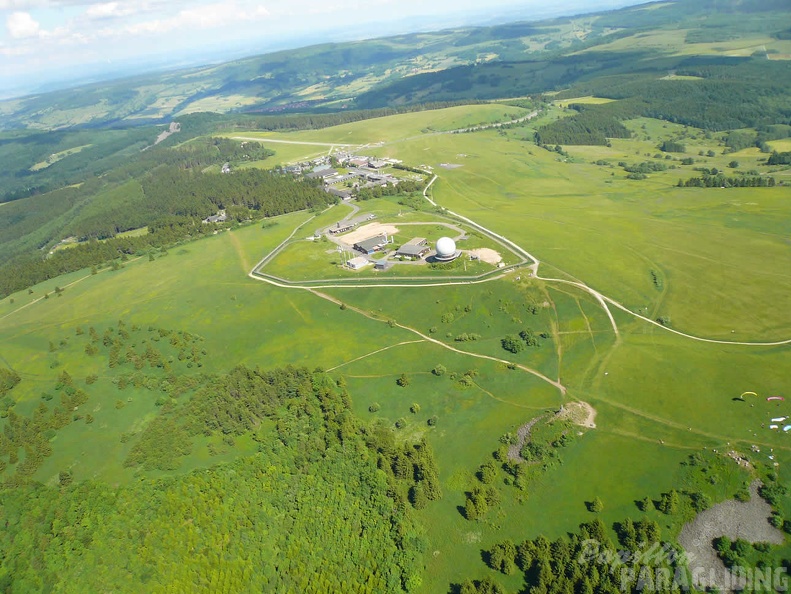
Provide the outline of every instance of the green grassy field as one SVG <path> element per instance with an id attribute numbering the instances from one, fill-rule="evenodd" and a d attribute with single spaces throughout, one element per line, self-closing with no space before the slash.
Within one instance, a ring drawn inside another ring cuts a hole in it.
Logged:
<path id="1" fill-rule="evenodd" d="M 433 111 L 410 113 L 352 123 L 321 130 L 311 130 L 288 133 L 272 133 L 246 132 L 243 136 L 258 139 L 266 146 L 266 139 L 356 145 L 370 144 L 375 146 L 365 147 L 365 154 L 383 155 L 377 143 L 393 143 L 419 136 L 516 119 L 529 114 L 528 110 L 512 106 L 487 104 L 483 105 L 463 106 Z M 313 150 L 310 146 L 303 146 L 304 153 Z M 274 150 L 278 151 L 278 146 L 274 145 Z M 231 137 L 239 134 L 226 134 Z"/>
<path id="2" fill-rule="evenodd" d="M 332 244 L 301 239 L 347 215 L 350 208 L 340 204 L 320 213 L 294 213 L 175 247 L 153 261 L 134 257 L 119 270 L 83 271 L 52 280 L 0 301 L 0 363 L 16 369 L 23 381 L 11 392 L 18 414 L 32 414 L 65 369 L 89 395 L 77 414 L 91 414 L 95 421 L 75 420 L 51 437 L 52 453 L 36 472 L 34 479 L 54 485 L 60 471 L 70 469 L 76 480 L 94 478 L 116 484 L 169 473 L 127 469 L 122 464 L 139 431 L 159 413 L 151 390 L 116 385 L 129 368 L 109 368 L 106 358 L 85 356 L 77 328 L 103 330 L 122 322 L 140 328 L 130 338 L 142 349 L 157 328 L 190 333 L 205 351 L 199 367 L 173 360 L 182 376 L 226 371 L 239 364 L 267 369 L 288 364 L 321 367 L 346 381 L 355 413 L 364 420 L 407 421 L 397 439 L 426 438 L 436 451 L 444 497 L 420 512 L 429 542 L 423 592 L 447 591 L 450 582 L 486 574 L 480 551 L 505 538 L 559 537 L 594 517 L 583 503 L 599 496 L 606 506 L 600 516 L 607 523 L 639 515 L 634 500 L 658 495 L 680 483 L 683 462 L 691 452 L 733 449 L 748 455 L 752 444 L 764 451 L 751 457 L 758 464 L 768 464 L 765 448 L 773 448 L 781 482 L 790 481 L 791 435 L 768 429 L 770 417 L 791 415 L 791 404 L 765 401 L 770 394 L 791 397 L 789 345 L 757 346 L 707 343 L 674 334 L 620 310 L 612 312 L 618 333 L 598 301 L 587 291 L 550 278 L 577 279 L 651 320 L 663 316 L 672 328 L 703 338 L 755 342 L 791 339 L 791 247 L 788 243 L 789 188 L 678 189 L 677 180 L 697 174 L 678 160 L 688 155 L 710 167 L 767 170 L 756 151 L 722 155 L 721 137 L 651 120 L 629 122 L 637 138 L 612 142 L 613 147 L 564 147 L 568 157 L 524 141 L 527 128 L 456 135 L 421 133 L 423 129 L 466 125 L 503 114 L 503 107 L 479 106 L 381 119 L 309 133 L 281 134 L 277 138 L 324 142 L 384 140 L 376 154 L 435 167 L 440 179 L 430 188 L 434 200 L 512 240 L 541 260 L 538 280 L 519 269 L 491 282 L 463 286 L 332 288 L 314 292 L 276 287 L 247 276 L 254 266 L 302 224 L 293 242 L 265 271 L 302 278 L 331 275 Z M 596 408 L 596 429 L 581 429 L 558 463 L 535 475 L 525 492 L 498 482 L 503 502 L 482 521 L 467 521 L 460 512 L 477 469 L 500 445 L 499 438 L 541 415 L 579 399 Z M 202 440 L 174 473 L 203 468 L 256 450 L 247 436 L 228 451 L 218 441 Z M 617 162 L 637 163 L 654 160 L 658 143 L 686 134 L 687 153 L 661 162 L 677 167 L 631 181 Z M 421 221 L 431 215 L 406 209 L 391 198 L 361 204 L 380 221 Z M 723 480 L 708 491 L 715 500 L 731 496 L 747 476 L 723 457 Z M 539 343 L 514 354 L 503 349 L 501 339 L 528 329 L 541 336 Z M 677 534 L 682 519 L 650 512 L 670 534 Z M 276 145 L 284 161 L 316 146 Z M 522 577 L 497 577 L 514 590 Z M 163 371 L 145 368 L 145 376 L 162 381 Z M 452 171 L 437 168 L 442 162 L 462 165 Z M 407 387 L 396 383 L 402 373 L 409 377 Z M 438 364 L 447 369 L 441 376 L 431 372 Z M 738 399 L 747 390 L 759 395 Z"/>
<path id="3" fill-rule="evenodd" d="M 517 264 L 517 255 L 478 232 L 449 219 L 405 208 L 399 210 L 399 214 L 387 216 L 377 204 L 368 205 L 366 202 L 359 216 L 369 213 L 378 215 L 374 222 L 396 227 L 399 232 L 390 234 L 391 244 L 386 252 L 378 253 L 375 257 L 393 262 L 393 266 L 384 274 L 371 266 L 354 271 L 344 266 L 344 262 L 360 254 L 345 243 L 345 252 L 339 252 L 337 245 L 327 239 L 315 240 L 312 235 L 293 239 L 282 251 L 259 271 L 292 282 L 326 279 L 386 278 L 401 277 L 435 277 L 439 279 L 450 276 L 474 277 L 496 271 L 494 264 L 472 259 L 465 254 L 448 270 L 434 268 L 428 262 L 414 263 L 404 263 L 394 257 L 395 251 L 400 245 L 415 237 L 424 237 L 432 247 L 440 237 L 466 235 L 467 239 L 459 239 L 456 244 L 459 250 L 494 249 L 510 264 Z M 326 223 L 328 216 L 337 217 L 338 212 L 333 209 L 321 218 L 313 221 L 307 232 Z M 376 201 L 390 205 L 385 212 L 394 210 L 393 200 Z M 344 235 L 338 237 L 343 242 Z"/>

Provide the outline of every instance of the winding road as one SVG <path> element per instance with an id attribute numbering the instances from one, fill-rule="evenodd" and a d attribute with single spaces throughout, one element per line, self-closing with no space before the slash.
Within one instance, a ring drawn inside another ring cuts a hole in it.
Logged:
<path id="1" fill-rule="evenodd" d="M 520 265 L 530 262 L 529 267 L 533 277 L 543 282 L 570 285 L 588 293 L 599 303 L 608 318 L 617 342 L 621 339 L 620 330 L 613 314 L 612 307 L 663 330 L 688 339 L 706 343 L 753 347 L 771 347 L 791 344 L 791 339 L 765 342 L 755 341 L 728 341 L 697 336 L 665 326 L 656 321 L 632 311 L 621 303 L 580 281 L 539 276 L 541 260 L 513 241 L 469 218 L 439 205 L 430 197 L 429 192 L 440 177 L 431 171 L 422 171 L 432 177 L 422 192 L 425 200 L 444 213 L 476 229 L 523 259 Z M 325 284 L 321 280 L 293 282 L 260 272 L 293 238 L 297 232 L 316 217 L 312 217 L 299 226 L 280 244 L 260 261 L 248 274 L 250 278 L 282 288 L 306 290 L 319 297 L 341 305 L 339 300 L 318 290 L 323 289 L 356 287 L 364 288 L 434 287 L 490 282 L 502 278 L 516 267 L 511 267 L 487 278 L 471 279 L 447 279 L 435 282 L 421 282 L 419 278 L 412 282 L 357 282 L 353 284 L 329 280 Z M 477 358 L 490 360 L 516 367 L 539 378 L 555 387 L 565 396 L 567 389 L 559 380 L 554 380 L 534 369 L 499 358 L 461 350 L 403 324 L 395 323 L 398 327 L 415 334 L 423 341 L 430 342 L 450 351 Z M 458 133 L 502 126 L 526 121 L 536 116 L 539 112 L 533 112 L 521 118 L 502 123 L 435 133 L 440 134 Z M 346 144 L 264 139 L 260 138 L 234 137 L 239 139 L 262 140 L 279 143 L 329 147 L 351 147 Z M 346 305 L 350 309 L 373 320 L 385 321 L 365 311 Z M 354 210 L 347 218 L 354 216 L 360 208 L 355 205 L 349 205 Z"/>

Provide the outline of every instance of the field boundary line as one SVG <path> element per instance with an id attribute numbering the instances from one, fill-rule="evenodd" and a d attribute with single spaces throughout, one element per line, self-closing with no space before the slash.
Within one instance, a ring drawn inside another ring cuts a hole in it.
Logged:
<path id="1" fill-rule="evenodd" d="M 354 359 L 345 362 L 325 370 L 329 372 L 339 369 L 341 367 L 352 364 L 366 358 L 397 347 L 412 344 L 419 344 L 426 341 L 422 340 L 407 341 L 403 341 L 396 344 L 390 345 L 365 354 Z"/>

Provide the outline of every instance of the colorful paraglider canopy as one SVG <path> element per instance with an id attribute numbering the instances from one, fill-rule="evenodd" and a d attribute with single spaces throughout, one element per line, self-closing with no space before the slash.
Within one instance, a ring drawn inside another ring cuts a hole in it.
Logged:
<path id="1" fill-rule="evenodd" d="M 746 391 L 741 394 L 741 397 L 743 397 L 747 395 L 758 396 L 758 394 L 754 392 L 750 391 Z"/>
<path id="2" fill-rule="evenodd" d="M 767 401 L 771 401 L 778 400 L 784 401 L 785 400 L 784 397 L 780 396 L 769 396 L 771 397 L 767 397 Z"/>

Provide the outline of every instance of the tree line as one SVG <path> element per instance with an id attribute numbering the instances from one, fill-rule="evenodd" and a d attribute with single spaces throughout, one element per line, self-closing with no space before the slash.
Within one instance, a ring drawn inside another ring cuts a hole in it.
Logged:
<path id="1" fill-rule="evenodd" d="M 690 580 L 685 567 L 681 563 L 681 554 L 668 542 L 662 540 L 660 526 L 655 522 L 644 517 L 635 522 L 630 517 L 614 525 L 619 547 L 612 541 L 604 523 L 599 518 L 580 524 L 578 531 L 552 541 L 541 535 L 531 540 L 525 540 L 518 544 L 509 539 L 496 544 L 483 555 L 490 569 L 508 575 L 522 573 L 531 593 L 546 594 L 573 592 L 583 594 L 593 594 L 597 592 L 620 592 L 639 593 L 651 583 L 650 591 L 663 593 L 677 591 L 671 580 L 690 585 Z M 505 594 L 506 590 L 492 577 L 479 580 L 467 580 L 455 586 L 459 594 Z M 658 554 L 643 556 L 639 552 L 653 548 Z"/>
<path id="2" fill-rule="evenodd" d="M 257 169 L 239 170 L 230 174 L 202 173 L 176 167 L 159 168 L 143 180 L 140 193 L 116 205 L 115 209 L 84 220 L 72 227 L 72 232 L 85 242 L 66 250 L 59 250 L 44 258 L 35 252 L 21 254 L 0 266 L 0 296 L 5 296 L 61 274 L 103 265 L 114 259 L 168 246 L 213 233 L 217 225 L 202 223 L 202 219 L 224 208 L 234 221 L 274 216 L 299 210 L 324 207 L 337 201 L 335 197 L 321 190 L 316 184 L 291 177 Z M 117 233 L 142 226 L 148 226 L 148 234 L 137 237 L 115 238 Z M 108 238 L 100 242 L 95 238 Z"/>
<path id="3" fill-rule="evenodd" d="M 774 177 L 764 176 L 725 176 L 722 172 L 715 175 L 705 174 L 701 175 L 703 176 L 690 178 L 686 180 L 679 180 L 677 187 L 703 187 L 707 188 L 716 187 L 723 188 L 746 187 L 775 187 L 776 181 Z"/>

